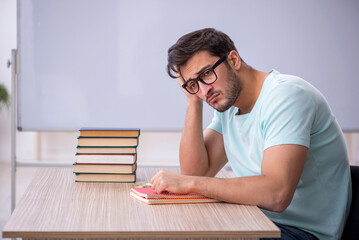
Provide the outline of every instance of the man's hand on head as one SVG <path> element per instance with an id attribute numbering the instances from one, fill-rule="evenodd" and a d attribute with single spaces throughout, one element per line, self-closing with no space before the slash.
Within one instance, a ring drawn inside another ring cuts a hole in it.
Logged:
<path id="1" fill-rule="evenodd" d="M 178 76 L 177 81 L 182 90 L 185 94 L 187 97 L 189 102 L 195 102 L 193 103 L 199 102 L 203 103 L 203 100 L 199 98 L 196 94 L 193 95 L 187 92 L 182 86 L 184 83 L 185 82 L 183 78 Z"/>

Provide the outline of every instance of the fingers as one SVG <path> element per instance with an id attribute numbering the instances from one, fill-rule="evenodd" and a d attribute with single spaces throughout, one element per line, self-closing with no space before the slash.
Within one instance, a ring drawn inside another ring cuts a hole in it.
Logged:
<path id="1" fill-rule="evenodd" d="M 198 101 L 199 97 L 196 96 L 198 95 L 192 95 L 187 92 L 188 91 L 183 88 L 182 87 L 182 86 L 184 83 L 185 82 L 183 78 L 182 77 L 178 77 L 180 78 L 177 78 L 177 81 L 185 95 L 189 98 L 187 99 L 197 99 Z"/>
<path id="2" fill-rule="evenodd" d="M 158 193 L 160 193 L 166 191 L 167 185 L 165 178 L 166 172 L 165 170 L 160 170 L 151 180 L 152 188 Z"/>
<path id="3" fill-rule="evenodd" d="M 181 193 L 187 190 L 181 189 L 180 184 L 181 186 L 181 175 L 176 174 L 172 172 L 164 170 L 160 170 L 151 180 L 152 187 L 157 193 L 161 193 L 165 191 L 166 191 L 174 193 Z"/>
<path id="4" fill-rule="evenodd" d="M 158 173 L 154 176 L 153 176 L 150 182 L 151 182 L 152 186 L 153 189 L 156 190 L 158 184 L 157 183 L 157 177 Z"/>
<path id="5" fill-rule="evenodd" d="M 200 97 L 195 94 L 193 95 L 188 92 L 183 88 L 182 87 L 182 86 L 183 85 L 185 81 L 181 76 L 177 78 L 177 81 L 185 95 L 187 96 L 188 100 L 190 100 L 196 102 L 201 101 L 202 103 L 202 99 L 200 99 Z"/>

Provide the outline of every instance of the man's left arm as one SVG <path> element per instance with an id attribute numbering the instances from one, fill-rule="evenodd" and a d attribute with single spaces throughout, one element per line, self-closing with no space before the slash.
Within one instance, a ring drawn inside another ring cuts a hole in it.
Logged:
<path id="1" fill-rule="evenodd" d="M 306 146 L 286 144 L 288 145 L 279 145 L 267 148 L 264 152 L 261 170 L 261 175 L 226 179 L 208 177 L 186 176 L 165 171 L 161 171 L 154 176 L 151 181 L 156 192 L 168 191 L 176 193 L 185 193 L 194 192 L 199 193 L 205 196 L 221 200 L 227 202 L 250 205 L 254 205 L 270 211 L 281 212 L 285 210 L 289 205 L 292 199 L 303 170 L 308 150 Z"/>

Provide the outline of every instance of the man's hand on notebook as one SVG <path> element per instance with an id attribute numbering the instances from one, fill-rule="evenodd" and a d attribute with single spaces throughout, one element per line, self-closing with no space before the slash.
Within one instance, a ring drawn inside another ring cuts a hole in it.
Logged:
<path id="1" fill-rule="evenodd" d="M 157 193 L 160 193 L 166 191 L 179 194 L 185 194 L 191 192 L 191 177 L 189 176 L 178 174 L 165 170 L 160 170 L 151 180 L 152 186 Z"/>

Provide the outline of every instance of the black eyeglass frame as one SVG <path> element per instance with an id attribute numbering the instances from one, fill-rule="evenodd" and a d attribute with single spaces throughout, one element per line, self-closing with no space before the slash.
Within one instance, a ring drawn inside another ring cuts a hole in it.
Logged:
<path id="1" fill-rule="evenodd" d="M 214 69 L 227 59 L 228 56 L 230 52 L 228 52 L 223 56 L 211 67 L 204 70 L 200 73 L 199 74 L 197 78 L 187 80 L 187 81 L 182 84 L 182 88 L 183 88 L 189 93 L 192 95 L 193 95 L 197 94 L 200 88 L 198 82 L 199 81 L 204 84 L 209 85 L 213 84 L 217 79 L 218 77 Z M 215 80 L 209 83 L 207 83 L 200 78 L 200 76 L 203 72 L 207 71 L 210 70 L 214 73 L 215 77 Z M 186 87 L 189 85 L 187 84 L 191 81 L 195 81 L 198 87 L 198 89 L 197 91 L 193 93 L 189 91 Z"/>

